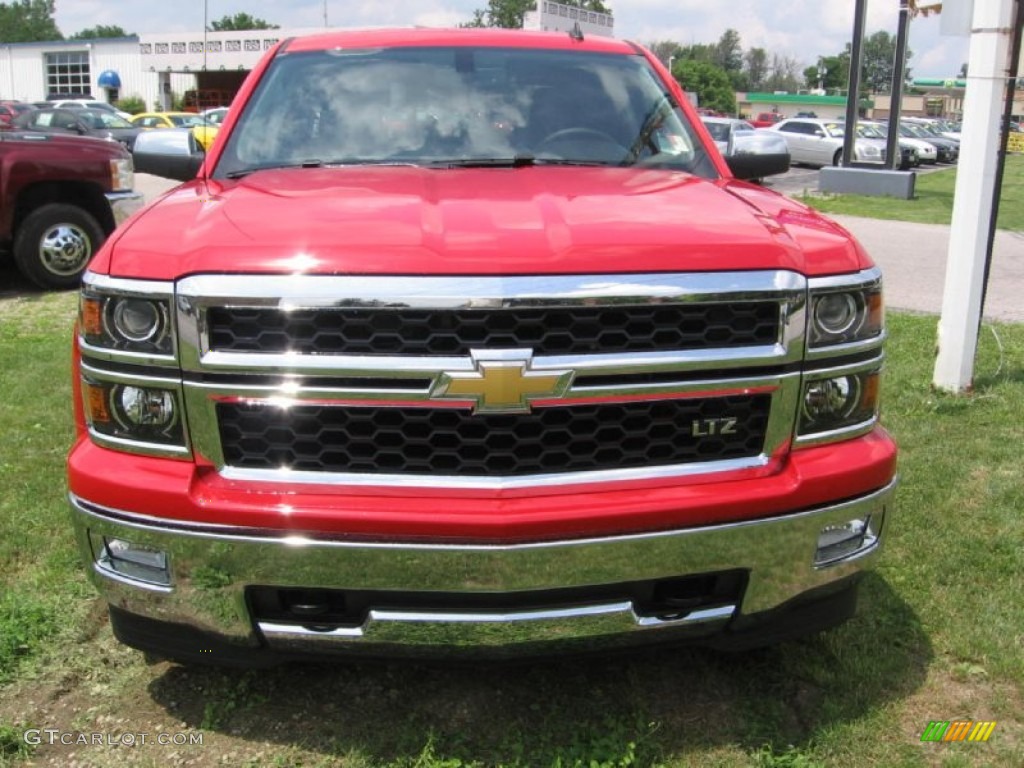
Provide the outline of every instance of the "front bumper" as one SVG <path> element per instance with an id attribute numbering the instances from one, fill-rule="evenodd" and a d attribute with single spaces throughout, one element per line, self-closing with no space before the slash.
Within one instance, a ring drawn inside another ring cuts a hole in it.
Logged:
<path id="1" fill-rule="evenodd" d="M 306 537 L 232 526 L 198 528 L 103 507 L 72 494 L 71 503 L 78 541 L 93 581 L 113 609 L 116 630 L 129 644 L 176 657 L 228 662 L 328 652 L 351 656 L 448 655 L 466 651 L 500 656 L 544 653 L 564 649 L 604 649 L 638 642 L 695 640 L 739 634 L 774 617 L 785 623 L 785 609 L 804 598 L 836 592 L 875 560 L 887 528 L 896 480 L 884 487 L 854 499 L 772 518 L 649 533 L 504 545 L 370 542 L 331 537 Z M 148 582 L 111 568 L 105 545 L 116 538 L 166 555 L 166 583 Z M 815 554 L 822 529 L 870 516 L 871 532 L 859 547 L 823 565 Z M 315 602 L 356 606 L 345 619 L 329 612 L 303 613 Z M 272 608 L 277 595 L 303 603 L 293 611 Z M 648 599 L 660 591 L 671 593 L 668 602 Z"/>
<path id="2" fill-rule="evenodd" d="M 145 202 L 143 194 L 137 191 L 127 190 L 128 191 L 110 192 L 105 195 L 110 206 L 113 216 L 115 226 L 119 226 L 132 215 L 143 207 Z"/>

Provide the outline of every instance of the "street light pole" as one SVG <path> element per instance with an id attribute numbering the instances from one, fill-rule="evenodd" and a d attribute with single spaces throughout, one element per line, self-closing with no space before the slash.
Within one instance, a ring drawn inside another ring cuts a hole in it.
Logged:
<path id="1" fill-rule="evenodd" d="M 207 42 L 208 20 L 208 0 L 204 0 L 204 11 L 203 34 L 203 70 L 207 70 Z"/>

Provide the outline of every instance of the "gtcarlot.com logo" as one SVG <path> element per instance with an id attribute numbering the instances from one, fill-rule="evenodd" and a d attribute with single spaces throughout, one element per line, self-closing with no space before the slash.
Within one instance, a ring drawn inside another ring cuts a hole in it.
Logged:
<path id="1" fill-rule="evenodd" d="M 150 745 L 199 746 L 203 745 L 203 732 L 162 732 L 158 733 L 142 732 L 90 732 L 62 731 L 58 729 L 29 729 L 24 732 L 24 742 L 34 746 L 44 744 L 49 745 L 90 746 L 113 746 L 130 747 Z"/>
<path id="2" fill-rule="evenodd" d="M 988 741 L 997 723 L 993 721 L 930 721 L 921 736 L 921 742 L 960 742 L 964 741 L 977 742 Z"/>

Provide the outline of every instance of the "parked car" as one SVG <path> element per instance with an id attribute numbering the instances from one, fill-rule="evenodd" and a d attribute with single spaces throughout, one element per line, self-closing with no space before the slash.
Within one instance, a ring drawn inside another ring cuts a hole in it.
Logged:
<path id="1" fill-rule="evenodd" d="M 773 173 L 784 172 L 790 161 L 789 150 L 784 138 L 774 133 L 755 129 L 750 122 L 740 119 L 702 116 L 702 121 L 722 155 L 728 157 L 750 156 L 750 162 L 755 163 L 760 159 L 765 159 L 767 172 L 757 174 L 754 178 L 760 179 Z"/>
<path id="2" fill-rule="evenodd" d="M 142 206 L 142 195 L 135 190 L 131 156 L 120 143 L 74 136 L 27 134 L 16 131 L 0 132 L 0 250 L 10 252 L 19 272 L 42 288 L 64 289 L 76 287 L 90 260 L 117 225 Z"/>
<path id="3" fill-rule="evenodd" d="M 217 134 L 219 126 L 203 115 L 190 112 L 149 112 L 133 116 L 131 120 L 132 124 L 144 130 L 155 129 L 181 128 L 186 127 L 191 129 L 201 147 L 205 150 L 209 148 Z"/>
<path id="4" fill-rule="evenodd" d="M 923 163 L 934 165 L 937 161 L 937 152 L 934 145 L 912 137 L 904 138 L 898 134 L 898 144 L 904 156 L 910 156 L 906 167 L 915 167 Z M 888 128 L 887 124 L 871 121 L 858 122 L 857 129 L 859 137 L 878 139 L 888 144 Z"/>
<path id="5" fill-rule="evenodd" d="M 932 131 L 927 125 L 907 122 L 901 119 L 899 127 L 900 135 L 904 137 L 924 141 L 935 147 L 936 153 L 936 162 L 941 163 L 957 163 L 959 153 L 959 142 L 942 136 Z"/>
<path id="6" fill-rule="evenodd" d="M 104 101 L 92 99 L 59 99 L 46 102 L 47 105 L 55 108 L 76 109 L 96 109 L 113 113 L 122 118 L 127 120 L 131 117 L 130 113 L 119 110 L 113 105 Z"/>
<path id="7" fill-rule="evenodd" d="M 21 114 L 31 111 L 36 108 L 33 105 L 21 102 L 11 101 L 0 102 L 0 130 L 6 130 L 11 128 L 14 119 Z"/>
<path id="8" fill-rule="evenodd" d="M 228 107 L 219 107 L 205 110 L 201 114 L 207 121 L 214 125 L 219 127 L 222 124 L 228 113 L 229 109 Z"/>
<path id="9" fill-rule="evenodd" d="M 115 140 L 131 150 L 140 129 L 109 111 L 88 109 L 45 108 L 24 113 L 14 120 L 14 126 L 19 129 L 47 133 L 61 133 Z"/>
<path id="10" fill-rule="evenodd" d="M 831 120 L 800 118 L 793 118 L 782 121 L 766 130 L 778 132 L 786 139 L 793 163 L 802 163 L 820 167 L 828 165 L 839 165 L 842 159 L 845 130 L 844 123 Z M 886 156 L 886 142 L 878 139 L 857 137 L 854 143 L 854 162 L 884 164 Z M 909 148 L 901 162 L 901 168 L 911 167 L 915 160 Z"/>
<path id="11" fill-rule="evenodd" d="M 784 119 L 784 115 L 773 112 L 761 112 L 749 122 L 756 128 L 764 128 L 773 126 Z"/>

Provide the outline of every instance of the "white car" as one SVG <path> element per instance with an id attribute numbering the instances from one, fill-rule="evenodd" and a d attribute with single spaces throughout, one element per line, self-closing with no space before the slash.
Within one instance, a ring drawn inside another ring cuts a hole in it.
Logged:
<path id="1" fill-rule="evenodd" d="M 114 113 L 123 119 L 128 120 L 133 116 L 129 113 L 118 110 L 108 102 L 92 99 L 66 99 L 49 102 L 54 108 L 77 109 L 98 109 Z"/>

